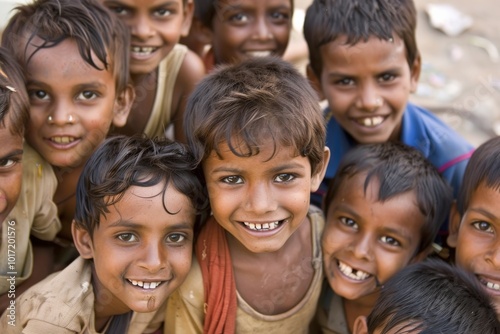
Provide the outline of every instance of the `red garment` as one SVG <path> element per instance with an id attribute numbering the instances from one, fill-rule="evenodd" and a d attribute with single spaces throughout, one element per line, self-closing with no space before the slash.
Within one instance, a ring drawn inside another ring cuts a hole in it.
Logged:
<path id="1" fill-rule="evenodd" d="M 211 334 L 231 334 L 235 333 L 235 329 L 237 306 L 237 301 L 236 288 L 230 254 L 224 229 L 217 223 L 213 217 L 209 217 L 196 242 L 196 253 L 203 277 L 203 281 L 205 294 L 205 310 L 204 333 Z"/>

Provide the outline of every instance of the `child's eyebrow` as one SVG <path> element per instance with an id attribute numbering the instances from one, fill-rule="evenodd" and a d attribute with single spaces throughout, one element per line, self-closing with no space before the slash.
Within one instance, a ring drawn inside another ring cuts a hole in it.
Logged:
<path id="1" fill-rule="evenodd" d="M 125 227 L 138 230 L 147 228 L 147 224 L 137 223 L 127 220 L 118 219 L 108 225 L 108 228 L 121 227 Z M 164 230 L 178 230 L 189 229 L 189 230 L 193 229 L 194 223 L 195 222 L 181 222 L 183 223 L 178 223 L 166 226 Z"/>
<path id="2" fill-rule="evenodd" d="M 3 160 L 8 159 L 14 156 L 22 155 L 23 154 L 23 150 L 21 149 L 17 149 L 19 150 L 16 150 L 9 152 L 5 155 L 0 157 L 0 160 Z"/>
<path id="3" fill-rule="evenodd" d="M 472 207 L 474 208 L 469 208 L 468 211 L 472 211 L 478 213 L 487 217 L 492 220 L 498 219 L 497 218 L 495 215 L 488 211 L 482 208 L 476 208 Z"/>
<path id="4" fill-rule="evenodd" d="M 304 166 L 298 163 L 289 163 L 282 165 L 271 168 L 270 170 L 272 173 L 276 173 L 281 172 L 285 170 L 296 169 L 304 169 Z M 216 173 L 221 172 L 230 173 L 234 173 L 236 174 L 241 173 L 241 169 L 233 167 L 229 167 L 221 166 L 222 167 L 215 168 L 212 172 Z"/>

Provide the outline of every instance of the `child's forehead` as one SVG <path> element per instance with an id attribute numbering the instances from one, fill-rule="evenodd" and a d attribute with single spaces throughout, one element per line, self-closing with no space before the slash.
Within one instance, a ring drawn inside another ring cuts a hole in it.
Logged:
<path id="1" fill-rule="evenodd" d="M 286 6 L 293 8 L 293 0 L 214 0 L 214 4 L 216 11 L 227 10 L 233 8 L 255 7 L 263 5 L 269 8 L 272 8 Z"/>
<path id="2" fill-rule="evenodd" d="M 371 54 L 375 51 L 384 53 L 389 57 L 396 53 L 401 53 L 406 56 L 406 46 L 404 40 L 399 37 L 400 36 L 394 35 L 390 40 L 385 40 L 373 35 L 367 39 L 361 38 L 355 41 L 351 41 L 347 35 L 339 35 L 337 38 L 321 46 L 320 49 L 322 53 L 327 55 L 331 54 L 335 54 L 339 60 L 344 60 L 348 63 L 352 62 L 353 58 L 363 57 Z"/>

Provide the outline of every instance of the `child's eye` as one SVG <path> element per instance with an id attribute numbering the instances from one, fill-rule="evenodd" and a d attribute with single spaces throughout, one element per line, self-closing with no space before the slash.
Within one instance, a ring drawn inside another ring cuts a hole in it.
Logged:
<path id="1" fill-rule="evenodd" d="M 477 221 L 479 222 L 474 222 L 472 225 L 478 230 L 490 233 L 492 233 L 494 232 L 492 227 L 490 223 L 483 221 Z"/>
<path id="2" fill-rule="evenodd" d="M 162 8 L 160 8 L 154 12 L 154 16 L 161 17 L 166 17 L 172 15 L 172 11 L 168 9 Z"/>
<path id="3" fill-rule="evenodd" d="M 242 184 L 243 182 L 242 178 L 238 176 L 230 176 L 222 178 L 222 182 L 230 184 Z"/>
<path id="4" fill-rule="evenodd" d="M 349 218 L 345 217 L 341 217 L 340 219 L 341 223 L 347 226 L 357 229 L 358 227 L 357 223 L 353 220 Z"/>
<path id="5" fill-rule="evenodd" d="M 290 15 L 288 13 L 276 12 L 272 12 L 270 16 L 271 16 L 272 19 L 276 21 L 279 20 L 284 20 L 289 21 Z"/>
<path id="6" fill-rule="evenodd" d="M 353 86 L 355 82 L 354 81 L 353 79 L 349 78 L 343 78 L 339 80 L 338 79 L 335 83 L 338 85 L 343 86 Z"/>
<path id="7" fill-rule="evenodd" d="M 4 159 L 1 159 L 0 162 L 0 168 L 9 168 L 15 165 L 20 162 L 20 159 L 8 158 Z"/>
<path id="8" fill-rule="evenodd" d="M 292 181 L 295 177 L 294 175 L 286 173 L 282 173 L 282 174 L 277 175 L 274 180 L 275 182 L 282 183 Z"/>
<path id="9" fill-rule="evenodd" d="M 127 242 L 133 242 L 137 241 L 137 238 L 134 234 L 130 233 L 123 233 L 119 235 L 118 234 L 117 238 L 122 241 Z"/>
<path id="10" fill-rule="evenodd" d="M 240 23 L 245 23 L 249 21 L 249 16 L 243 13 L 238 13 L 229 17 L 229 21 Z"/>
<path id="11" fill-rule="evenodd" d="M 128 14 L 128 10 L 124 7 L 116 6 L 109 6 L 108 8 L 113 12 L 120 16 L 124 16 Z"/>
<path id="12" fill-rule="evenodd" d="M 167 242 L 172 243 L 179 243 L 183 242 L 186 238 L 183 234 L 177 233 L 173 233 L 169 235 L 168 235 L 166 239 L 167 239 Z"/>
<path id="13" fill-rule="evenodd" d="M 399 241 L 392 237 L 388 236 L 382 236 L 381 239 L 382 242 L 393 246 L 399 246 L 402 244 Z"/>
<path id="14" fill-rule="evenodd" d="M 41 100 L 45 100 L 49 98 L 49 96 L 45 91 L 41 90 L 30 90 L 29 93 L 30 97 Z"/>
<path id="15" fill-rule="evenodd" d="M 80 93 L 77 98 L 79 100 L 89 100 L 93 99 L 97 97 L 97 94 L 95 92 L 91 91 L 84 91 Z"/>
<path id="16" fill-rule="evenodd" d="M 390 73 L 386 73 L 382 74 L 379 78 L 379 81 L 384 82 L 388 82 L 394 80 L 396 76 L 394 74 Z"/>

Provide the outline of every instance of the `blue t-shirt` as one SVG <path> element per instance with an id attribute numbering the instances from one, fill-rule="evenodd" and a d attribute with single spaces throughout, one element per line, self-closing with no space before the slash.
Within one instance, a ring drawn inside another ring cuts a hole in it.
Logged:
<path id="1" fill-rule="evenodd" d="M 466 166 L 474 150 L 473 146 L 469 143 L 465 139 L 436 116 L 427 110 L 412 104 L 408 103 L 402 118 L 402 128 L 400 141 L 419 150 L 438 170 L 453 188 L 454 198 L 456 198 L 461 185 Z M 357 145 L 353 138 L 344 130 L 333 116 L 327 124 L 326 144 L 331 152 L 329 163 L 324 179 L 318 191 L 311 196 L 311 203 L 321 207 L 321 201 L 326 192 L 328 184 L 335 174 L 342 158 L 349 150 Z M 329 111 L 328 107 L 325 111 L 325 116 Z"/>

